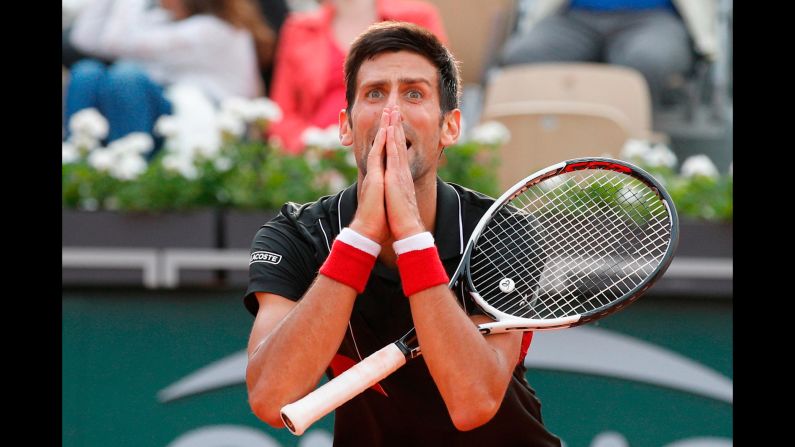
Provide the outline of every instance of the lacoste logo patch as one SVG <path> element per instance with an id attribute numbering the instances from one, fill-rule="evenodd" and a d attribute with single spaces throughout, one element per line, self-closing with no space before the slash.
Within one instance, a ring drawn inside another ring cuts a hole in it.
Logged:
<path id="1" fill-rule="evenodd" d="M 277 264 L 281 261 L 282 257 L 281 255 L 265 251 L 252 252 L 250 260 L 250 264 L 258 262 L 262 262 L 266 263 Z"/>

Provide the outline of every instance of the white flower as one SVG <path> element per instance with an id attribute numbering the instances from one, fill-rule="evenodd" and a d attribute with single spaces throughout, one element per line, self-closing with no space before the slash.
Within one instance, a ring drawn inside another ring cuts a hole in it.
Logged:
<path id="1" fill-rule="evenodd" d="M 206 139 L 194 142 L 193 148 L 196 154 L 200 155 L 205 158 L 209 159 L 213 159 L 220 153 L 221 145 L 218 139 L 213 140 Z"/>
<path id="2" fill-rule="evenodd" d="M 168 138 L 177 136 L 179 132 L 179 123 L 176 117 L 172 115 L 162 115 L 156 122 L 154 127 L 154 131 L 160 135 Z"/>
<path id="3" fill-rule="evenodd" d="M 221 172 L 225 172 L 232 168 L 232 160 L 227 157 L 218 157 L 213 162 L 216 169 Z"/>
<path id="4" fill-rule="evenodd" d="M 343 175 L 338 171 L 334 169 L 330 169 L 325 171 L 321 173 L 316 177 L 316 181 L 322 186 L 326 187 L 329 191 L 336 192 L 341 190 L 347 186 L 346 181 Z"/>
<path id="5" fill-rule="evenodd" d="M 495 121 L 488 121 L 476 127 L 472 130 L 471 137 L 472 140 L 478 143 L 490 145 L 497 145 L 507 143 L 510 139 L 510 131 L 502 123 Z"/>
<path id="6" fill-rule="evenodd" d="M 72 134 L 89 136 L 97 140 L 101 140 L 107 136 L 109 128 L 108 121 L 94 108 L 87 108 L 79 111 L 70 117 L 69 128 Z"/>
<path id="7" fill-rule="evenodd" d="M 319 147 L 323 144 L 325 135 L 323 131 L 319 128 L 313 126 L 309 127 L 302 132 L 301 138 L 305 146 L 314 147 Z"/>
<path id="8" fill-rule="evenodd" d="M 628 139 L 625 143 L 620 153 L 620 157 L 625 160 L 638 159 L 643 159 L 647 154 L 651 152 L 651 146 L 648 141 L 636 139 Z"/>
<path id="9" fill-rule="evenodd" d="M 316 127 L 310 127 L 305 129 L 301 136 L 304 145 L 308 147 L 315 147 L 325 149 L 336 149 L 341 148 L 339 137 L 339 131 L 337 126 L 331 125 L 325 129 L 321 129 Z"/>
<path id="10" fill-rule="evenodd" d="M 92 197 L 88 197 L 81 200 L 80 203 L 81 208 L 86 210 L 89 211 L 96 211 L 99 207 L 99 205 L 98 200 Z"/>
<path id="11" fill-rule="evenodd" d="M 250 121 L 254 121 L 262 119 L 272 122 L 280 121 L 283 115 L 281 110 L 277 103 L 267 98 L 261 97 L 263 98 L 256 98 L 249 103 L 248 113 L 249 113 L 248 117 Z"/>
<path id="12" fill-rule="evenodd" d="M 70 164 L 76 162 L 80 157 L 78 148 L 74 145 L 68 142 L 62 142 L 62 164 Z"/>
<path id="13" fill-rule="evenodd" d="M 99 140 L 87 134 L 72 134 L 67 141 L 77 148 L 89 152 L 95 149 L 100 146 Z"/>
<path id="14" fill-rule="evenodd" d="M 102 149 L 96 150 L 91 153 L 88 158 L 88 163 L 95 169 L 102 171 L 107 171 L 113 166 L 117 159 L 115 151 L 109 150 L 104 148 Z"/>
<path id="15" fill-rule="evenodd" d="M 164 167 L 168 170 L 173 171 L 178 173 L 187 179 L 192 180 L 198 178 L 198 171 L 194 164 L 192 159 L 183 155 L 175 153 L 170 153 L 165 155 L 162 162 Z"/>
<path id="16" fill-rule="evenodd" d="M 162 130 L 169 134 L 164 146 L 191 159 L 194 153 L 198 152 L 209 155 L 216 155 L 221 143 L 217 120 L 217 112 L 211 100 L 200 90 L 193 86 L 181 84 L 174 84 L 167 89 L 166 94 L 174 107 L 173 122 L 166 121 Z"/>
<path id="17" fill-rule="evenodd" d="M 132 180 L 136 178 L 141 174 L 146 171 L 147 163 L 141 155 L 137 154 L 128 154 L 119 158 L 110 171 L 111 175 L 122 180 Z"/>
<path id="18" fill-rule="evenodd" d="M 688 158 L 682 163 L 681 172 L 682 176 L 689 178 L 696 176 L 704 176 L 714 178 L 718 177 L 719 174 L 717 169 L 709 157 L 703 154 L 695 155 Z"/>
<path id="19" fill-rule="evenodd" d="M 144 154 L 150 151 L 154 148 L 154 142 L 152 138 L 148 133 L 138 132 L 133 132 L 125 136 L 114 141 L 108 145 L 108 149 L 113 151 L 121 157 L 131 154 L 137 155 Z"/>
<path id="20" fill-rule="evenodd" d="M 221 111 L 217 116 L 217 124 L 220 131 L 227 133 L 236 138 L 242 137 L 246 129 L 246 123 L 241 117 L 228 111 Z"/>
<path id="21" fill-rule="evenodd" d="M 659 167 L 663 166 L 671 168 L 675 167 L 677 160 L 676 155 L 666 146 L 662 144 L 657 144 L 642 157 L 643 162 L 650 167 Z"/>
<path id="22" fill-rule="evenodd" d="M 225 99 L 221 102 L 220 109 L 221 114 L 228 114 L 234 116 L 244 121 L 247 121 L 250 114 L 249 109 L 249 102 L 247 99 L 240 97 L 230 97 Z"/>

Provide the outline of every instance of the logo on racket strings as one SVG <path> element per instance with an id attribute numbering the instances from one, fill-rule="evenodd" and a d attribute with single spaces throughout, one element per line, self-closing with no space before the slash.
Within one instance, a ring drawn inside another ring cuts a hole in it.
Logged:
<path id="1" fill-rule="evenodd" d="M 250 260 L 250 264 L 261 262 L 262 263 L 279 264 L 282 258 L 281 255 L 265 251 L 252 252 Z"/>
<path id="2" fill-rule="evenodd" d="M 504 279 L 500 281 L 499 286 L 500 290 L 504 293 L 508 293 L 512 292 L 515 288 L 515 284 L 513 280 L 509 278 L 504 278 Z"/>

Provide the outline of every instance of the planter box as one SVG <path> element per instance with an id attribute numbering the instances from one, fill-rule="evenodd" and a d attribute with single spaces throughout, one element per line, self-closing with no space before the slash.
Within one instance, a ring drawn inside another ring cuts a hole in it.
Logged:
<path id="1" fill-rule="evenodd" d="M 676 254 L 677 257 L 681 256 L 703 258 L 729 258 L 733 257 L 733 222 L 708 222 L 682 219 L 680 222 L 680 238 Z"/>
<path id="2" fill-rule="evenodd" d="M 141 285 L 142 277 L 141 267 L 124 268 L 125 262 L 140 257 L 145 263 L 148 256 L 156 257 L 160 249 L 171 248 L 191 248 L 214 249 L 218 247 L 218 211 L 208 210 L 180 213 L 123 213 L 108 211 L 91 211 L 62 210 L 62 244 L 64 251 L 64 267 L 62 271 L 62 283 L 72 285 Z M 213 284 L 218 282 L 218 272 L 204 270 L 200 271 L 186 271 L 182 278 L 183 283 Z M 107 263 L 107 268 L 91 265 Z M 88 267 L 80 267 L 81 259 Z"/>
<path id="3" fill-rule="evenodd" d="M 657 295 L 691 297 L 695 296 L 725 298 L 733 298 L 733 270 L 732 266 L 733 250 L 733 222 L 711 222 L 682 219 L 680 223 L 680 237 L 675 256 L 670 267 L 661 280 L 651 289 L 650 294 Z"/>
<path id="4" fill-rule="evenodd" d="M 64 253 L 62 282 L 66 285 L 108 285 L 139 286 L 143 283 L 150 287 L 189 286 L 221 286 L 244 289 L 248 283 L 247 258 L 251 243 L 258 229 L 276 215 L 278 211 L 205 210 L 187 213 L 129 214 L 103 211 L 87 212 L 64 210 L 62 233 Z M 733 297 L 733 224 L 696 221 L 684 219 L 680 223 L 680 238 L 675 258 L 665 275 L 650 291 L 650 295 Z M 175 254 L 175 249 L 201 249 L 201 254 L 182 251 L 183 263 L 179 270 L 179 280 L 170 285 L 167 279 L 166 254 Z"/>

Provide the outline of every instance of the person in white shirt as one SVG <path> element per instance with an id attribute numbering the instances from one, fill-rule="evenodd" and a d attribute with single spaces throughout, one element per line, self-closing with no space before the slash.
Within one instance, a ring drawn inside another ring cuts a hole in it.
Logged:
<path id="1" fill-rule="evenodd" d="M 251 0 L 160 0 L 159 7 L 147 8 L 147 0 L 94 0 L 75 20 L 70 39 L 74 46 L 85 53 L 116 61 L 109 66 L 90 58 L 72 65 L 66 95 L 66 123 L 75 112 L 90 107 L 96 108 L 109 122 L 108 143 L 132 132 L 151 132 L 158 116 L 171 113 L 171 104 L 164 94 L 164 87 L 175 84 L 189 85 L 199 89 L 215 102 L 231 97 L 253 98 L 264 95 L 260 66 L 271 61 L 274 48 L 275 35 L 265 21 L 256 3 Z"/>

